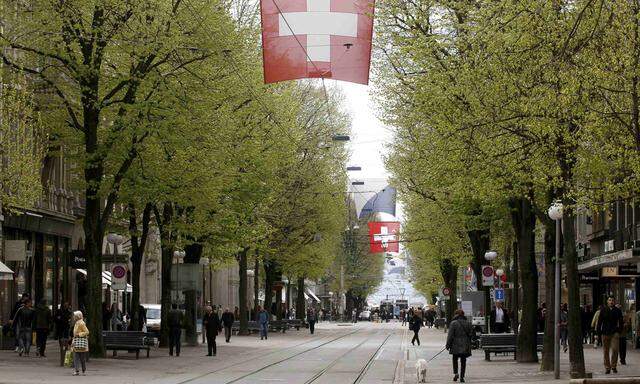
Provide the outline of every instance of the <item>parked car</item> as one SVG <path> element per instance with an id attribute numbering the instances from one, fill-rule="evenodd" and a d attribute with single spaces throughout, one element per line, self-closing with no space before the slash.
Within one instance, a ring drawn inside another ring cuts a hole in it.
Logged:
<path id="1" fill-rule="evenodd" d="M 146 311 L 147 325 L 147 332 L 156 334 L 158 338 L 160 334 L 161 318 L 161 304 L 142 304 Z"/>
<path id="2" fill-rule="evenodd" d="M 364 310 L 360 312 L 359 316 L 359 320 L 371 320 L 371 312 L 368 310 Z"/>

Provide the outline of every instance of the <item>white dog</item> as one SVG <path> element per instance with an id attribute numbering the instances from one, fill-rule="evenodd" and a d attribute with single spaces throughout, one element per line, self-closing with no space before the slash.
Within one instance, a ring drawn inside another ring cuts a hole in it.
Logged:
<path id="1" fill-rule="evenodd" d="M 427 361 L 424 359 L 418 359 L 415 366 L 416 368 L 417 382 L 422 383 L 426 383 L 427 365 Z"/>

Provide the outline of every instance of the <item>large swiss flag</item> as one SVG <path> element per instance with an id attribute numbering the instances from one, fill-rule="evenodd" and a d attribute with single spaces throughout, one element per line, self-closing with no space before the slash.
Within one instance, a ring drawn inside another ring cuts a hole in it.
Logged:
<path id="1" fill-rule="evenodd" d="M 368 222 L 369 229 L 370 249 L 370 253 L 375 253 L 392 252 L 399 253 L 399 242 L 400 222 Z"/>
<path id="2" fill-rule="evenodd" d="M 262 32 L 265 83 L 269 83 L 304 78 L 321 78 L 341 80 L 368 85 L 372 41 L 374 0 L 261 0 Z"/>

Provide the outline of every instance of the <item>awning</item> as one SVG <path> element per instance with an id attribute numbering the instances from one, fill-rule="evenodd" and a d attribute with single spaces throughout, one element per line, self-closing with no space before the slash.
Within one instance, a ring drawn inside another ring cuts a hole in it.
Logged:
<path id="1" fill-rule="evenodd" d="M 13 280 L 13 276 L 14 272 L 3 263 L 0 260 L 0 280 Z"/>
<path id="2" fill-rule="evenodd" d="M 321 301 L 312 291 L 307 289 L 307 293 L 316 301 L 320 303 Z"/>
<path id="3" fill-rule="evenodd" d="M 111 276 L 111 272 L 107 271 L 102 271 L 102 282 L 103 288 L 106 288 L 106 286 L 111 286 L 112 277 Z M 126 290 L 128 293 L 132 292 L 132 285 L 131 285 L 127 283 Z M 76 270 L 83 274 L 87 276 L 87 274 L 86 270 L 82 269 L 78 269 Z"/>

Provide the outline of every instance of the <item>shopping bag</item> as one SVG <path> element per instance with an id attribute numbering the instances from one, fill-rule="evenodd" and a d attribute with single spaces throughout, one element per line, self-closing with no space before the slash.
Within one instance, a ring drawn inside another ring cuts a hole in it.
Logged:
<path id="1" fill-rule="evenodd" d="M 73 363 L 73 356 L 71 351 L 67 350 L 65 354 L 64 362 L 64 366 L 67 367 L 72 367 Z"/>
<path id="2" fill-rule="evenodd" d="M 80 352 L 84 352 L 88 350 L 88 339 L 85 337 L 74 337 L 73 339 L 72 346 L 74 351 Z"/>

